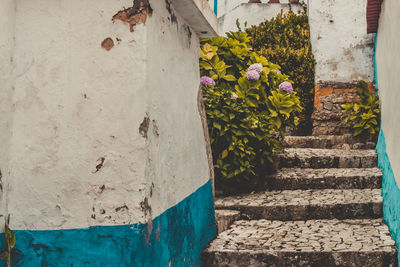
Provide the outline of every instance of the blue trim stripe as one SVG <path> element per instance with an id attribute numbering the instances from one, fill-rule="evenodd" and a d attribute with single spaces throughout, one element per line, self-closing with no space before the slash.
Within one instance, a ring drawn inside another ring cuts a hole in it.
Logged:
<path id="1" fill-rule="evenodd" d="M 377 43 L 377 35 L 378 34 L 374 33 L 374 54 L 373 58 L 374 74 L 374 78 L 375 88 L 377 89 L 379 88 L 378 85 L 377 67 L 376 57 Z"/>
<path id="2" fill-rule="evenodd" d="M 383 218 L 385 222 L 388 226 L 392 236 L 396 243 L 396 246 L 398 250 L 398 259 L 400 259 L 400 190 L 396 182 L 393 170 L 392 169 L 386 149 L 386 145 L 384 133 L 381 128 L 380 132 L 379 137 L 376 148 L 378 155 L 378 167 L 382 170 L 383 176 L 382 185 L 383 207 Z M 398 266 L 400 267 L 400 261 Z"/>
<path id="3" fill-rule="evenodd" d="M 214 0 L 214 12 L 217 17 L 218 11 L 217 13 L 218 9 L 218 0 Z"/>
<path id="4" fill-rule="evenodd" d="M 104 267 L 111 266 L 201 266 L 200 258 L 201 252 L 216 235 L 214 208 L 211 181 L 209 181 L 188 197 L 153 220 L 151 224 L 141 224 L 110 226 L 99 226 L 80 229 L 39 231 L 19 230 L 15 231 L 16 239 L 16 246 L 12 254 L 12 266 L 100 266 Z M 4 249 L 4 233 L 3 235 L 3 245 Z"/>

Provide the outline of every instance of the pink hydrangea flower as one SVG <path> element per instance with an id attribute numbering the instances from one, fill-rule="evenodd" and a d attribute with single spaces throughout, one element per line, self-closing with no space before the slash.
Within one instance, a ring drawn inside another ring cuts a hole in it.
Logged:
<path id="1" fill-rule="evenodd" d="M 215 81 L 211 78 L 207 76 L 203 76 L 200 78 L 200 82 L 202 85 L 213 86 L 215 85 Z"/>
<path id="2" fill-rule="evenodd" d="M 285 91 L 289 93 L 292 93 L 293 91 L 293 87 L 291 83 L 286 81 L 284 82 L 283 82 L 279 85 L 279 89 Z"/>
<path id="3" fill-rule="evenodd" d="M 255 70 L 248 70 L 246 73 L 246 77 L 248 80 L 252 80 L 255 81 L 259 80 L 260 76 L 260 73 Z"/>
<path id="4" fill-rule="evenodd" d="M 248 69 L 250 72 L 250 70 L 254 70 L 258 72 L 259 73 L 261 73 L 263 71 L 263 67 L 260 63 L 257 63 L 250 65 Z"/>

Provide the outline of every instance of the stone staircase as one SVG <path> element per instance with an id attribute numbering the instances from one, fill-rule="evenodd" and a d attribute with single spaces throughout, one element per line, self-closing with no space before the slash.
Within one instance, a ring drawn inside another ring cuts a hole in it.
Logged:
<path id="1" fill-rule="evenodd" d="M 313 266 L 320 267 L 327 266 L 397 266 L 397 251 L 393 240 L 387 227 L 382 220 L 381 171 L 376 167 L 377 157 L 373 144 L 359 144 L 346 134 L 336 136 L 310 136 L 306 137 L 292 136 L 285 139 L 286 148 L 280 159 L 280 171 L 272 177 L 267 178 L 270 191 L 246 195 L 217 198 L 215 204 L 219 235 L 203 252 L 202 259 L 205 266 Z"/>

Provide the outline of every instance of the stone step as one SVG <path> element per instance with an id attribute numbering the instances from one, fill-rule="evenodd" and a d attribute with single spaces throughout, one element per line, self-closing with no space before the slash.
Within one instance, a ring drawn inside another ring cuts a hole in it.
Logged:
<path id="1" fill-rule="evenodd" d="M 266 178 L 266 187 L 270 190 L 294 190 L 301 189 L 305 190 L 310 189 L 377 189 L 382 187 L 382 171 L 378 168 L 328 168 L 322 169 L 300 168 L 287 168 L 279 170 L 277 174 Z"/>
<path id="2" fill-rule="evenodd" d="M 377 166 L 377 154 L 375 150 L 353 150 L 331 149 L 296 148 L 286 148 L 283 153 L 280 154 L 280 168 L 297 168 L 295 167 L 304 168 L 372 168 Z"/>
<path id="3" fill-rule="evenodd" d="M 232 223 L 240 218 L 241 215 L 239 211 L 235 210 L 215 210 L 215 218 L 217 225 L 217 232 L 219 233 L 224 231 L 227 230 Z"/>
<path id="4" fill-rule="evenodd" d="M 344 135 L 331 135 L 309 136 L 286 136 L 283 142 L 284 146 L 288 148 L 318 148 L 333 149 L 331 148 L 340 149 L 375 149 L 375 143 L 369 142 L 362 143 L 354 138 L 351 134 L 346 134 Z"/>
<path id="5" fill-rule="evenodd" d="M 347 126 L 345 122 L 342 120 L 330 120 L 324 121 L 314 120 L 313 123 L 313 127 L 312 134 L 313 136 L 324 135 L 336 135 L 351 134 L 351 128 Z"/>
<path id="6" fill-rule="evenodd" d="M 319 190 L 294 190 L 272 191 L 246 195 L 232 196 L 215 199 L 215 209 L 221 209 L 238 210 L 242 213 L 242 218 L 257 219 L 282 220 L 282 221 L 295 220 L 326 219 L 334 219 L 378 218 L 382 216 L 382 198 L 380 189 L 323 189 Z"/>
<path id="7" fill-rule="evenodd" d="M 205 250 L 202 255 L 203 266 L 232 267 L 245 266 L 249 267 L 268 266 L 300 266 L 304 267 L 311 266 L 361 266 L 366 267 L 397 266 L 397 251 L 394 242 L 386 225 L 380 219 L 370 220 L 325 220 L 291 221 L 287 222 L 263 220 L 251 221 L 236 221 L 229 230 L 222 232 Z"/>

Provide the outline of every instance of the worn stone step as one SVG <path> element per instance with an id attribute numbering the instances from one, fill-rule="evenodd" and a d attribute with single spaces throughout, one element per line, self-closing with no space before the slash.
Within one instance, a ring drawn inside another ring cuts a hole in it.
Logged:
<path id="1" fill-rule="evenodd" d="M 215 199 L 215 209 L 221 209 L 238 210 L 242 213 L 242 218 L 255 219 L 284 220 L 282 221 L 295 220 L 326 219 L 334 219 L 377 218 L 382 217 L 382 198 L 380 189 L 320 189 L 316 190 L 293 190 L 271 191 L 246 195 L 232 196 Z"/>
<path id="2" fill-rule="evenodd" d="M 236 221 L 229 230 L 222 232 L 205 250 L 202 255 L 203 266 L 230 267 L 245 266 L 249 267 L 268 266 L 351 266 L 370 267 L 397 266 L 397 251 L 394 242 L 386 225 L 379 219 L 372 220 L 363 219 L 359 220 L 320 220 L 298 221 L 272 221 L 266 220 L 244 221 Z"/>
<path id="3" fill-rule="evenodd" d="M 266 178 L 266 188 L 273 190 L 320 189 L 377 189 L 382 187 L 382 171 L 378 168 L 328 168 L 322 169 L 300 168 L 286 168 L 281 170 L 276 174 Z"/>
<path id="4" fill-rule="evenodd" d="M 224 231 L 227 230 L 232 223 L 240 218 L 241 215 L 239 211 L 235 210 L 215 210 L 215 218 L 217 226 L 217 232 L 219 233 Z"/>
<path id="5" fill-rule="evenodd" d="M 313 123 L 313 127 L 312 134 L 313 136 L 324 135 L 336 135 L 351 134 L 351 128 L 347 126 L 344 120 L 341 120 L 337 119 L 335 120 L 314 120 Z"/>
<path id="6" fill-rule="evenodd" d="M 280 168 L 295 168 L 297 167 L 302 168 L 372 168 L 377 166 L 377 154 L 375 150 L 353 150 L 331 149 L 296 148 L 286 148 L 283 153 L 280 154 Z"/>
<path id="7" fill-rule="evenodd" d="M 340 149 L 375 149 L 375 142 L 365 142 L 363 143 L 356 139 L 350 134 L 346 134 L 344 135 L 331 135 L 309 136 L 286 136 L 283 142 L 284 146 L 288 148 L 316 148 L 333 149 L 331 148 Z"/>

